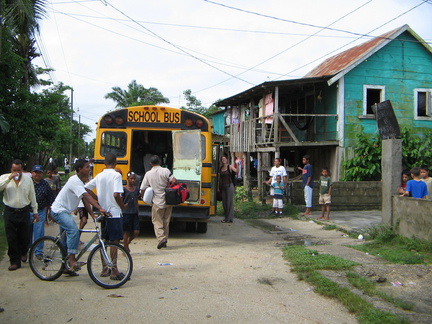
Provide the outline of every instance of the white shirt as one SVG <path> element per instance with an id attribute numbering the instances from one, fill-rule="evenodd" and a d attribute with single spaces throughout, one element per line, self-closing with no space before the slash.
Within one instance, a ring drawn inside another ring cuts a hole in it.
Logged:
<path id="1" fill-rule="evenodd" d="M 100 173 L 88 183 L 85 186 L 86 189 L 92 190 L 96 188 L 97 192 L 99 205 L 104 209 L 110 212 L 113 218 L 121 218 L 121 208 L 117 203 L 114 197 L 114 193 L 123 193 L 123 188 L 121 174 L 113 169 L 105 169 Z"/>
<path id="2" fill-rule="evenodd" d="M 72 213 L 78 206 L 83 194 L 86 192 L 83 181 L 76 175 L 70 177 L 66 184 L 60 191 L 51 207 L 52 211 L 56 213 L 65 212 Z"/>
<path id="3" fill-rule="evenodd" d="M 270 176 L 272 177 L 271 183 L 272 185 L 275 181 L 276 183 L 276 178 L 279 174 L 281 177 L 282 182 L 284 180 L 283 177 L 288 175 L 287 174 L 285 167 L 281 165 L 282 166 L 278 166 L 280 167 L 273 166 L 270 172 Z"/>
<path id="4" fill-rule="evenodd" d="M 38 207 L 35 194 L 35 190 L 33 182 L 29 177 L 22 175 L 18 185 L 17 185 L 13 179 L 9 179 L 10 173 L 0 176 L 0 191 L 4 191 L 3 198 L 4 204 L 12 208 L 23 208 L 28 205 L 31 205 L 34 214 L 38 212 Z"/>

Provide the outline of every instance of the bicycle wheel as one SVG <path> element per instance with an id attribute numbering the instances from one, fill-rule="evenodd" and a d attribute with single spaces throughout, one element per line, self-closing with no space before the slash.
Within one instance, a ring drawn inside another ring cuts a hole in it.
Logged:
<path id="1" fill-rule="evenodd" d="M 106 289 L 117 288 L 123 285 L 130 279 L 133 268 L 133 263 L 131 255 L 124 247 L 117 243 L 107 242 L 105 245 L 105 254 L 101 244 L 97 245 L 90 253 L 88 257 L 87 266 L 88 272 L 92 280 L 98 285 Z"/>
<path id="2" fill-rule="evenodd" d="M 39 279 L 50 281 L 54 280 L 61 276 L 65 267 L 64 260 L 66 258 L 67 254 L 63 245 L 56 238 L 48 236 L 44 236 L 35 241 L 32 246 L 29 253 L 29 264 L 32 271 Z"/>

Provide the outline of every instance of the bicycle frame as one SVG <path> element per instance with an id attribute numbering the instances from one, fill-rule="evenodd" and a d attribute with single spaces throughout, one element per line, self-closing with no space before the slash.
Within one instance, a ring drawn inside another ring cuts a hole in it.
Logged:
<path id="1" fill-rule="evenodd" d="M 87 260 L 87 270 L 90 277 L 97 285 L 107 289 L 120 287 L 129 280 L 133 270 L 133 260 L 128 251 L 121 245 L 115 242 L 105 241 L 102 237 L 101 231 L 97 223 L 103 216 L 99 216 L 98 218 L 94 219 L 95 229 L 80 230 L 80 233 L 93 233 L 95 234 L 77 255 L 76 259 L 79 260 L 94 244 L 96 246 L 90 250 Z M 55 237 L 44 236 L 35 241 L 30 249 L 29 258 L 30 267 L 33 273 L 41 280 L 52 281 L 60 277 L 64 270 L 71 270 L 69 263 L 69 256 L 62 242 L 66 238 L 67 232 L 63 230 Z M 73 270 L 79 271 L 79 268 Z"/>
<path id="2" fill-rule="evenodd" d="M 86 229 L 79 229 L 80 233 L 96 233 L 93 237 L 82 249 L 79 253 L 76 258 L 76 260 L 79 260 L 87 251 L 94 242 L 98 239 L 100 244 L 102 245 L 102 250 L 101 250 L 103 255 L 104 261 L 111 266 L 112 266 L 112 261 L 108 262 L 109 258 L 107 253 L 106 252 L 104 240 L 102 239 L 99 227 L 97 224 L 97 219 L 93 219 L 93 220 L 95 224 L 95 228 L 94 230 Z M 65 232 L 63 232 L 62 235 L 65 235 Z"/>

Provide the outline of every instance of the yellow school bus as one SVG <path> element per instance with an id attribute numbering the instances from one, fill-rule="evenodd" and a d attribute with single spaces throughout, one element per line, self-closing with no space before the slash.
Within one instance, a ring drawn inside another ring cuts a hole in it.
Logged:
<path id="1" fill-rule="evenodd" d="M 141 182 L 145 173 L 150 169 L 149 158 L 153 155 L 158 155 L 161 159 L 161 165 L 171 170 L 178 182 L 186 183 L 190 193 L 189 199 L 183 203 L 173 208 L 172 221 L 187 221 L 187 230 L 205 233 L 207 229 L 207 219 L 215 213 L 216 174 L 217 170 L 216 165 L 213 161 L 216 150 L 212 146 L 212 139 L 211 126 L 206 118 L 198 114 L 181 109 L 158 106 L 137 106 L 110 111 L 101 117 L 97 125 L 94 158 L 94 176 L 104 169 L 104 157 L 109 151 L 117 155 L 117 168 L 121 170 L 124 184 L 128 172 L 132 171 L 140 177 Z M 151 207 L 140 200 L 140 218 L 146 218 L 151 217 Z"/>

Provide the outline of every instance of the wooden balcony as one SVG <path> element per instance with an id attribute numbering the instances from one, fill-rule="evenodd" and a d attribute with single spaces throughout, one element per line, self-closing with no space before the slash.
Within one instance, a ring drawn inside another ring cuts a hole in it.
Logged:
<path id="1" fill-rule="evenodd" d="M 225 135 L 227 138 L 231 152 L 242 152 L 273 151 L 275 147 L 319 145 L 338 145 L 338 139 L 336 125 L 337 114 L 274 114 L 276 115 L 265 116 L 244 121 L 234 124 L 227 125 Z M 300 117 L 308 121 L 308 127 L 304 129 L 299 128 L 293 120 L 297 121 Z M 274 118 L 271 123 L 264 122 L 269 118 Z"/>

